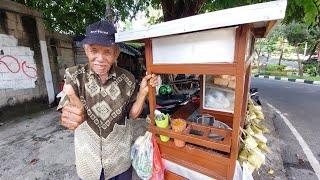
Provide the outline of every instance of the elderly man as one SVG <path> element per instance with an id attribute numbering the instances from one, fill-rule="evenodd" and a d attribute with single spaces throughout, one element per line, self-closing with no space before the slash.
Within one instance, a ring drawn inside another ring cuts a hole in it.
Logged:
<path id="1" fill-rule="evenodd" d="M 129 72 L 119 67 L 114 64 L 120 53 L 119 48 L 115 42 L 114 34 L 116 33 L 114 26 L 106 21 L 100 21 L 86 27 L 86 36 L 83 42 L 85 52 L 88 58 L 89 63 L 85 65 L 80 65 L 66 69 L 66 82 L 64 88 L 65 95 L 61 100 L 59 105 L 62 109 L 61 124 L 71 130 L 75 130 L 75 145 L 76 165 L 78 176 L 82 179 L 86 180 L 109 179 L 131 179 L 131 171 L 130 149 L 132 142 L 132 131 L 131 127 L 132 119 L 136 119 L 140 114 L 143 108 L 144 102 L 148 93 L 148 82 L 154 88 L 158 83 L 156 75 L 146 75 L 141 82 L 140 87 L 136 88 L 134 76 Z M 125 118 L 129 116 L 129 119 Z"/>

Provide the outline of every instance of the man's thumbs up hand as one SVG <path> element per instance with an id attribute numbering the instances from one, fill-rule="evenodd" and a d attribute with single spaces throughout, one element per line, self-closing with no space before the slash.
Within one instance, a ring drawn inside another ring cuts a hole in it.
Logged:
<path id="1" fill-rule="evenodd" d="M 64 126 L 71 130 L 73 130 L 77 128 L 84 120 L 84 108 L 82 103 L 79 98 L 76 94 L 71 85 L 67 84 L 65 84 L 63 89 L 64 93 L 68 96 L 70 103 L 66 106 L 62 108 L 61 123 Z"/>
<path id="2" fill-rule="evenodd" d="M 83 108 L 83 105 L 79 98 L 76 94 L 71 85 L 69 84 L 65 84 L 63 88 L 63 90 L 68 97 L 71 105 L 75 106 L 79 108 Z"/>

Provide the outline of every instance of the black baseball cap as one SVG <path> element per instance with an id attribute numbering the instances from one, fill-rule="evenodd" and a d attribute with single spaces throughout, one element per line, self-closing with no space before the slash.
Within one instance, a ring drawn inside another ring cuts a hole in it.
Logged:
<path id="1" fill-rule="evenodd" d="M 113 24 L 105 20 L 101 20 L 90 25 L 86 28 L 86 33 L 85 37 L 82 41 L 83 44 L 88 44 L 93 45 L 91 44 L 96 44 L 104 46 L 111 46 L 115 44 L 115 33 L 117 32 Z"/>

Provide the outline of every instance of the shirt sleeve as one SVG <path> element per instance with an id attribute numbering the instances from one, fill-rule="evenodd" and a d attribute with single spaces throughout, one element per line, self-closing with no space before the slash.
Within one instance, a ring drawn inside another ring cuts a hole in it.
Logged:
<path id="1" fill-rule="evenodd" d="M 139 92 L 139 86 L 136 86 L 136 83 L 134 83 L 131 90 L 131 95 L 127 104 L 126 109 L 126 114 L 127 118 L 129 118 L 129 114 L 132 107 L 136 100 L 138 92 Z"/>

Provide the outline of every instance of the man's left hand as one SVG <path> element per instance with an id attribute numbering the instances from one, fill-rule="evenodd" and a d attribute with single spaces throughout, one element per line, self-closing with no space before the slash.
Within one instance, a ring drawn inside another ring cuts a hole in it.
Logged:
<path id="1" fill-rule="evenodd" d="M 140 87 L 139 93 L 141 93 L 141 95 L 146 96 L 148 93 L 148 83 L 152 86 L 150 87 L 155 87 L 159 84 L 158 77 L 158 76 L 154 74 L 151 74 L 147 75 L 143 78 L 141 82 Z"/>

